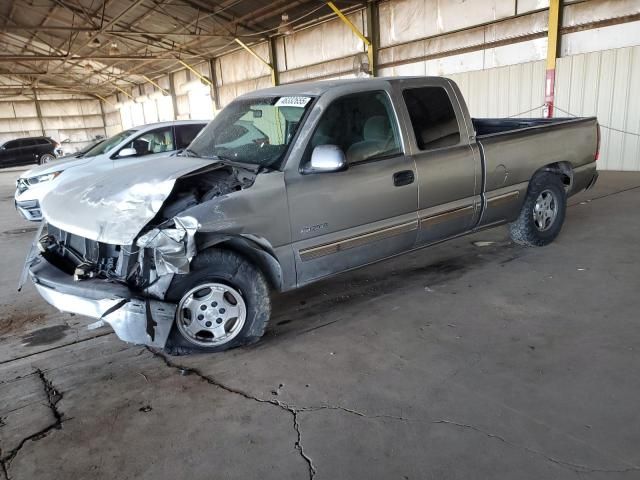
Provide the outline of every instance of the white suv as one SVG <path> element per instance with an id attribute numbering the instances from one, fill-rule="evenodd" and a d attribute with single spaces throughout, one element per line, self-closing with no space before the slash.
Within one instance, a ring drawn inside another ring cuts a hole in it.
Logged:
<path id="1" fill-rule="evenodd" d="M 15 203 L 17 209 L 26 220 L 41 221 L 40 201 L 44 195 L 54 188 L 61 177 L 67 179 L 91 175 L 95 173 L 126 166 L 169 154 L 186 148 L 208 122 L 204 121 L 188 120 L 184 121 L 164 122 L 151 124 L 126 130 L 98 144 L 78 158 L 64 159 L 47 163 L 22 173 L 16 182 Z"/>

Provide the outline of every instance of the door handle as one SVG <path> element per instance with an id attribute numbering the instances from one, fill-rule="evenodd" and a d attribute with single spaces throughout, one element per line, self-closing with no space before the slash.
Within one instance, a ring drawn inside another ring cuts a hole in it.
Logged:
<path id="1" fill-rule="evenodd" d="M 400 171 L 393 174 L 393 182 L 396 187 L 408 185 L 414 182 L 415 178 L 414 172 L 411 170 L 403 170 L 405 171 Z"/>

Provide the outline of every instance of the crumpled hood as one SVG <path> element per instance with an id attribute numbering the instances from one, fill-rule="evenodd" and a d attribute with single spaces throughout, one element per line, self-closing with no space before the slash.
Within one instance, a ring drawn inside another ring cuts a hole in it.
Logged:
<path id="1" fill-rule="evenodd" d="M 85 158 L 67 157 L 63 157 L 33 168 L 22 173 L 19 178 L 30 178 L 35 176 L 42 175 L 65 170 L 74 167 L 86 164 L 96 158 L 94 157 Z"/>
<path id="2" fill-rule="evenodd" d="M 147 162 L 138 163 L 125 168 L 118 168 L 93 175 L 61 182 L 41 200 L 42 213 L 47 222 L 70 233 L 101 242 L 120 245 L 130 245 L 144 226 L 156 215 L 171 192 L 177 179 L 186 174 L 207 166 L 212 166 L 212 160 L 176 156 L 151 159 Z"/>

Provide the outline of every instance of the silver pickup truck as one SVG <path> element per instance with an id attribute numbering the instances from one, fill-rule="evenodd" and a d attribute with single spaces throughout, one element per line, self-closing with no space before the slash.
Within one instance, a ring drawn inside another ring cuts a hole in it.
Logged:
<path id="1" fill-rule="evenodd" d="M 344 271 L 478 230 L 508 223 L 513 241 L 523 245 L 545 246 L 558 235 L 565 217 L 566 198 L 595 184 L 600 131 L 596 118 L 521 119 L 471 119 L 456 83 L 439 76 L 328 81 L 276 87 L 243 95 L 223 110 L 194 140 L 181 157 L 168 157 L 134 165 L 121 175 L 103 171 L 90 179 L 63 181 L 42 200 L 43 230 L 37 235 L 25 268 L 43 298 L 59 309 L 95 318 L 94 328 L 109 324 L 124 341 L 161 347 L 174 354 L 195 350 L 218 351 L 259 340 L 270 318 L 270 290 L 286 291 Z"/>

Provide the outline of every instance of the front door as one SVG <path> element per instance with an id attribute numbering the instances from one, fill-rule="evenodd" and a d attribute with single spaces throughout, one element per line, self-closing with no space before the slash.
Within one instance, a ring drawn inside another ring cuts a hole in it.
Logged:
<path id="1" fill-rule="evenodd" d="M 115 167 L 126 167 L 133 164 L 169 155 L 176 150 L 172 126 L 165 126 L 143 133 L 119 149 L 121 151 L 126 148 L 132 148 L 136 150 L 136 155 L 127 157 L 119 158 L 117 152 L 114 159 L 117 160 L 114 164 Z"/>
<path id="2" fill-rule="evenodd" d="M 293 246 L 296 262 L 299 286 L 325 276 L 369 263 L 410 249 L 414 246 L 417 227 L 417 185 L 415 181 L 415 165 L 412 159 L 404 154 L 398 121 L 388 94 L 384 91 L 370 91 L 337 97 L 325 109 L 317 124 L 302 159 L 300 170 L 289 170 L 286 177 Z M 344 152 L 349 166 L 344 171 L 328 173 L 304 173 L 312 151 L 317 145 L 336 145 Z"/>

